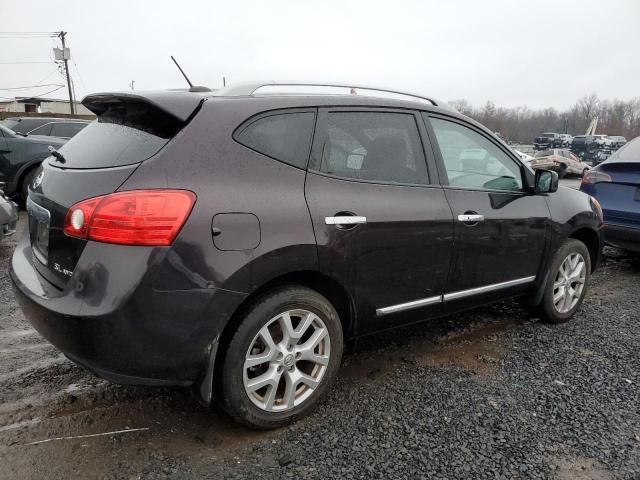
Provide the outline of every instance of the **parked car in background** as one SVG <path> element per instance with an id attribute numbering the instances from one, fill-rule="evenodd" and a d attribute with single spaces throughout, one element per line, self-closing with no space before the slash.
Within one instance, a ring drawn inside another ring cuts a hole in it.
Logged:
<path id="1" fill-rule="evenodd" d="M 432 99 L 405 93 L 404 99 L 385 98 L 387 90 L 358 89 L 358 95 L 327 94 L 327 85 L 296 85 L 291 95 L 282 84 L 277 96 L 267 93 L 272 84 L 248 84 L 227 87 L 215 93 L 159 92 L 102 93 L 86 97 L 82 104 L 100 117 L 60 149 L 64 164 L 54 157 L 44 162 L 28 194 L 29 232 L 15 250 L 10 275 L 25 315 L 40 333 L 76 362 L 114 382 L 191 387 L 205 405 L 215 397 L 233 418 L 254 428 L 277 428 L 306 414 L 320 401 L 337 374 L 346 340 L 520 295 L 548 322 L 567 322 L 579 308 L 602 250 L 601 217 L 596 201 L 577 190 L 559 187 L 556 172 L 531 170 L 488 129 Z"/>
<path id="2" fill-rule="evenodd" d="M 571 151 L 583 161 L 588 163 L 594 166 L 606 159 L 610 153 L 609 145 L 602 136 L 588 135 L 579 135 L 574 137 L 572 142 Z"/>
<path id="3" fill-rule="evenodd" d="M 20 135 L 25 135 L 37 128 L 48 123 L 60 121 L 64 121 L 67 119 L 54 117 L 10 117 L 0 122 L 0 124 L 10 129 Z"/>
<path id="4" fill-rule="evenodd" d="M 534 169 L 549 169 L 557 172 L 561 179 L 568 175 L 575 175 L 582 176 L 590 167 L 579 159 L 577 156 L 568 150 L 562 149 L 551 149 L 538 152 L 534 155 L 534 159 L 530 161 L 529 165 Z"/>
<path id="5" fill-rule="evenodd" d="M 18 212 L 17 205 L 7 197 L 2 189 L 0 189 L 0 240 L 15 233 L 18 219 Z"/>
<path id="6" fill-rule="evenodd" d="M 573 140 L 573 136 L 569 134 L 560 134 L 561 140 L 558 145 L 558 142 L 556 142 L 555 146 L 558 147 L 570 149 Z"/>
<path id="7" fill-rule="evenodd" d="M 74 120 L 72 121 L 59 121 L 46 123 L 28 132 L 27 135 L 35 135 L 59 137 L 59 138 L 70 139 L 78 133 L 90 123 L 89 121 L 79 120 Z"/>
<path id="8" fill-rule="evenodd" d="M 562 146 L 562 137 L 557 133 L 543 133 L 542 135 L 534 139 L 534 150 L 545 150 Z"/>
<path id="9" fill-rule="evenodd" d="M 602 206 L 606 228 L 605 233 L 605 241 L 611 245 L 640 254 L 640 138 L 639 136 L 622 147 L 606 160 L 584 174 L 580 190 L 596 198 Z"/>
<path id="10" fill-rule="evenodd" d="M 3 186 L 5 193 L 10 196 L 19 196 L 26 201 L 28 187 L 32 180 L 36 169 L 44 159 L 51 155 L 49 147 L 56 149 L 65 144 L 66 140 L 52 137 L 33 135 L 26 136 L 20 135 L 0 124 L 0 182 Z"/>
<path id="11" fill-rule="evenodd" d="M 627 142 L 626 138 L 622 136 L 609 136 L 609 140 L 611 149 L 614 151 L 620 148 L 626 144 Z"/>
<path id="12" fill-rule="evenodd" d="M 534 159 L 534 157 L 518 150 L 517 149 L 513 149 L 513 150 L 525 164 L 530 166 L 530 162 Z"/>

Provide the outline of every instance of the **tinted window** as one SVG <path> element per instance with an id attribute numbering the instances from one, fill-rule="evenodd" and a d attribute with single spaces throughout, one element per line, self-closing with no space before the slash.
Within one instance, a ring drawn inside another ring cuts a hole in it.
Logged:
<path id="1" fill-rule="evenodd" d="M 127 165 L 143 161 L 155 154 L 170 140 L 139 129 L 99 119 L 89 124 L 80 134 L 76 135 L 59 149 L 66 159 L 65 167 L 72 168 L 100 168 Z"/>
<path id="2" fill-rule="evenodd" d="M 327 114 L 327 139 L 325 143 L 320 170 L 328 174 L 364 180 L 410 184 L 428 184 L 425 160 L 415 119 L 413 114 L 373 112 L 332 112 Z"/>
<path id="3" fill-rule="evenodd" d="M 51 131 L 51 136 L 66 137 L 71 138 L 81 130 L 86 127 L 87 124 L 81 123 L 55 123 Z"/>
<path id="4" fill-rule="evenodd" d="M 52 124 L 46 124 L 32 130 L 27 134 L 32 135 L 42 135 L 49 136 L 51 133 L 52 128 Z"/>
<path id="5" fill-rule="evenodd" d="M 457 187 L 492 190 L 522 191 L 522 179 L 520 165 L 513 160 L 496 145 L 487 138 L 468 127 L 449 121 L 438 119 L 430 119 L 432 124 L 443 159 L 448 179 L 449 185 Z"/>
<path id="6" fill-rule="evenodd" d="M 296 113 L 281 113 L 259 118 L 247 126 L 236 136 L 236 140 L 246 146 L 263 154 L 297 167 L 306 168 L 311 141 L 315 114 L 311 112 L 298 112 Z"/>

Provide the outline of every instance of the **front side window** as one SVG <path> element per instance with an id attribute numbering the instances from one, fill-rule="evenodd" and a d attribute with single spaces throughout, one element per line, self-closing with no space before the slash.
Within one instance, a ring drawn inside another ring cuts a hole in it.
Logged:
<path id="1" fill-rule="evenodd" d="M 327 117 L 327 135 L 319 171 L 333 175 L 361 180 L 408 184 L 428 184 L 428 179 L 425 159 L 415 118 L 412 114 L 376 112 L 328 112 Z"/>
<path id="2" fill-rule="evenodd" d="M 313 130 L 315 113 L 311 112 L 297 112 L 293 113 L 281 113 L 259 118 L 251 123 L 239 132 L 235 137 L 238 142 L 251 149 L 285 163 L 301 168 L 306 168 Z"/>
<path id="3" fill-rule="evenodd" d="M 450 121 L 434 118 L 430 118 L 444 163 L 449 185 L 455 187 L 486 190 L 517 191 L 522 191 L 522 177 L 520 165 L 501 150 L 498 146 L 482 135 L 468 127 Z"/>

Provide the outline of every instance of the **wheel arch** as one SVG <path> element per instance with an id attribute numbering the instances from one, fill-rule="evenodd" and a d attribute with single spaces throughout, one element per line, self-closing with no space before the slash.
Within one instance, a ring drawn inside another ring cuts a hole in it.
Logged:
<path id="1" fill-rule="evenodd" d="M 590 228 L 583 227 L 576 230 L 571 233 L 568 238 L 576 239 L 584 243 L 588 250 L 591 262 L 591 274 L 596 269 L 600 256 L 600 240 L 597 232 Z"/>
<path id="2" fill-rule="evenodd" d="M 222 369 L 226 350 L 237 327 L 243 319 L 243 315 L 260 296 L 277 287 L 287 285 L 297 285 L 306 287 L 316 291 L 327 298 L 337 311 L 343 330 L 344 338 L 348 339 L 353 333 L 355 321 L 355 306 L 352 298 L 345 287 L 336 280 L 320 272 L 311 270 L 302 270 L 279 275 L 265 282 L 250 293 L 236 309 L 224 327 L 218 338 L 214 354 L 215 358 L 210 359 L 212 363 L 210 370 L 204 376 L 211 375 L 210 382 L 206 382 L 206 378 L 197 383 L 205 386 L 204 391 L 196 395 L 204 404 L 209 403 L 210 399 L 206 398 L 207 383 L 211 386 L 213 396 L 217 397 L 216 392 L 220 387 Z"/>

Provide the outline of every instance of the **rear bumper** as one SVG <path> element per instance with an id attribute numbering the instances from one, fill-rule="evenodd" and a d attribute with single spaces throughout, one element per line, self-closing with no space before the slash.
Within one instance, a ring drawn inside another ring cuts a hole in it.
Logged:
<path id="1" fill-rule="evenodd" d="M 152 288 L 153 269 L 147 264 L 155 249 L 137 249 L 136 254 L 142 255 L 142 264 L 146 265 L 144 273 L 138 268 L 139 262 L 111 262 L 113 245 L 84 252 L 73 276 L 63 291 L 54 287 L 34 269 L 30 244 L 24 239 L 14 253 L 10 274 L 17 299 L 26 317 L 38 332 L 73 361 L 85 367 L 99 376 L 120 384 L 189 386 L 197 383 L 207 365 L 212 346 L 228 319 L 246 295 L 221 289 L 209 288 L 175 291 L 157 291 Z M 89 276 L 83 271 L 87 265 L 107 264 L 113 267 L 106 275 Z M 99 285 L 91 286 L 92 279 L 99 279 Z M 124 275 L 119 275 L 118 268 L 127 270 Z M 85 286 L 77 279 L 84 279 Z"/>
<path id="2" fill-rule="evenodd" d="M 607 223 L 605 231 L 605 242 L 609 245 L 626 250 L 636 252 L 640 252 L 640 228 Z"/>

